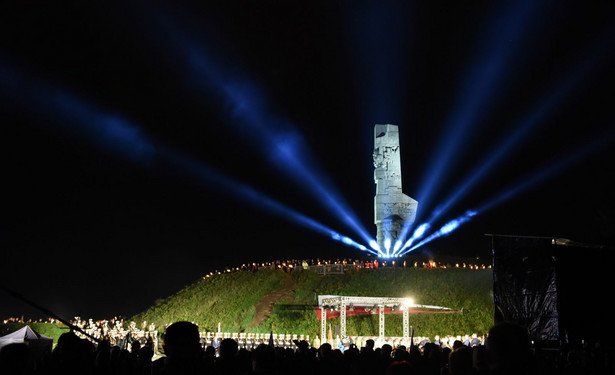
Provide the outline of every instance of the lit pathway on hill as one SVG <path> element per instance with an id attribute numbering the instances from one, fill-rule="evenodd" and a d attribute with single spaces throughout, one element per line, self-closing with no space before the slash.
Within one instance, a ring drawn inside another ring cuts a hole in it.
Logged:
<path id="1" fill-rule="evenodd" d="M 295 286 L 294 282 L 289 274 L 286 274 L 286 283 L 281 289 L 275 290 L 267 294 L 260 299 L 255 306 L 255 316 L 249 327 L 254 327 L 264 323 L 269 316 L 275 303 L 291 296 L 294 292 Z"/>

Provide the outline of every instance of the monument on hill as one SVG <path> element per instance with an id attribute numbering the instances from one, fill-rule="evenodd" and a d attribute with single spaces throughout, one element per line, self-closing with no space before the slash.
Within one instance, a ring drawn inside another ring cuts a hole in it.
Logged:
<path id="1" fill-rule="evenodd" d="M 399 133 L 398 126 L 389 124 L 384 125 L 376 124 L 374 128 L 374 150 L 373 154 L 374 168 L 374 178 L 376 186 L 376 191 L 374 199 L 374 222 L 377 227 L 377 233 L 376 240 L 382 252 L 389 255 L 399 237 L 404 222 L 412 223 L 415 219 L 418 202 L 402 192 Z"/>

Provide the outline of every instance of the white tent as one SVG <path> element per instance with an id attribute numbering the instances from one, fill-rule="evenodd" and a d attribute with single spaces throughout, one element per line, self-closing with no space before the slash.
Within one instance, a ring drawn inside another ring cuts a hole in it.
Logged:
<path id="1" fill-rule="evenodd" d="M 38 333 L 28 326 L 26 325 L 20 329 L 4 336 L 0 337 L 0 351 L 3 346 L 15 343 L 25 343 L 34 351 L 39 352 L 43 352 L 47 351 L 51 352 L 53 343 L 53 339 L 52 338 Z"/>

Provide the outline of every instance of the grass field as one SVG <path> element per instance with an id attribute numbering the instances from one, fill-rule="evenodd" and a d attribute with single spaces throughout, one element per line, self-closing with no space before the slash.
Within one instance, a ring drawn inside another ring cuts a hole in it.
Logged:
<path id="1" fill-rule="evenodd" d="M 186 287 L 174 295 L 160 301 L 148 310 L 129 319 L 138 323 L 143 321 L 154 322 L 159 329 L 170 323 L 180 320 L 191 321 L 199 325 L 201 331 L 216 331 L 220 322 L 223 332 L 240 332 L 298 334 L 308 334 L 312 337 L 320 333 L 320 323 L 313 307 L 317 306 L 317 296 L 326 294 L 356 296 L 395 297 L 412 297 L 417 304 L 444 306 L 464 312 L 452 314 L 411 314 L 410 321 L 418 336 L 478 334 L 486 333 L 493 323 L 492 273 L 490 269 L 474 270 L 459 268 L 432 269 L 412 268 L 388 268 L 352 270 L 340 275 L 321 276 L 312 271 L 303 270 L 287 273 L 281 270 L 262 270 L 255 272 L 244 271 L 224 274 L 200 280 Z M 257 326 L 251 326 L 256 314 L 255 305 L 270 292 L 288 287 L 290 277 L 293 293 L 275 303 L 267 319 Z M 378 315 L 362 315 L 347 317 L 347 335 L 374 336 L 378 334 Z M 402 336 L 402 318 L 400 314 L 389 314 L 386 319 L 387 336 Z M 329 325 L 339 325 L 339 318 L 330 320 Z"/>
<path id="2" fill-rule="evenodd" d="M 139 314 L 128 318 L 125 322 L 135 321 L 140 328 L 143 321 L 154 323 L 159 331 L 163 331 L 165 326 L 175 321 L 186 320 L 198 324 L 201 331 L 215 332 L 220 324 L 223 332 L 241 332 L 309 335 L 313 337 L 320 334 L 320 324 L 315 309 L 318 295 L 333 295 L 383 297 L 411 297 L 418 304 L 444 306 L 464 313 L 440 314 L 411 314 L 410 323 L 418 336 L 485 334 L 493 324 L 493 277 L 491 269 L 454 268 L 389 267 L 387 268 L 350 270 L 342 274 L 323 276 L 308 270 L 296 270 L 288 272 L 278 269 L 224 273 L 198 280 Z M 347 335 L 377 336 L 379 331 L 378 314 L 351 316 L 347 318 Z M 60 334 L 68 330 L 67 326 L 47 323 L 28 323 L 37 332 L 57 339 Z M 385 328 L 387 336 L 402 336 L 402 314 L 387 314 Z M 279 291 L 282 298 L 273 299 L 272 305 L 259 320 L 257 316 L 256 307 L 258 303 L 269 299 Z M 0 336 L 21 328 L 24 323 L 9 323 L 0 326 Z M 339 325 L 339 317 L 328 321 L 329 326 Z"/>

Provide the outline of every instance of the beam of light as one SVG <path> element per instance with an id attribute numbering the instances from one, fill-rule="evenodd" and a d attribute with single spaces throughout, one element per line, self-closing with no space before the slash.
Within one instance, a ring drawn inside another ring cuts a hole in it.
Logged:
<path id="1" fill-rule="evenodd" d="M 515 186 L 503 192 L 499 195 L 483 204 L 477 211 L 481 213 L 491 209 L 499 204 L 510 199 L 525 190 L 562 171 L 572 164 L 580 159 L 584 158 L 615 141 L 615 128 L 611 124 L 611 129 L 600 136 L 586 143 L 573 152 L 568 153 L 564 155 L 555 162 L 543 167 L 528 178 Z"/>
<path id="2" fill-rule="evenodd" d="M 427 237 L 415 245 L 401 252 L 400 252 L 399 256 L 402 256 L 432 241 L 437 238 L 445 236 L 449 234 L 455 230 L 464 223 L 468 221 L 478 213 L 473 210 L 468 210 L 465 214 L 444 224 L 440 229 Z"/>
<path id="3" fill-rule="evenodd" d="M 487 109 L 491 107 L 488 102 L 496 98 L 495 91 L 503 85 L 502 78 L 509 76 L 504 73 L 513 61 L 513 56 L 517 55 L 517 50 L 522 44 L 523 39 L 532 29 L 533 22 L 540 13 L 538 7 L 541 3 L 532 1 L 515 1 L 507 3 L 500 9 L 498 15 L 490 18 L 494 21 L 484 33 L 486 40 L 482 41 L 480 51 L 485 51 L 472 62 L 459 92 L 457 103 L 453 106 L 453 110 L 445 124 L 445 130 L 441 132 L 442 136 L 434 150 L 434 154 L 427 168 L 427 174 L 423 179 L 417 195 L 417 199 L 423 207 L 429 207 L 438 186 L 443 186 L 443 180 L 449 170 L 455 168 L 455 161 L 467 139 L 472 133 L 472 127 L 477 124 Z M 412 223 L 406 222 L 401 231 L 401 238 L 406 238 Z"/>
<path id="4" fill-rule="evenodd" d="M 365 241 L 369 240 L 370 236 L 341 196 L 336 193 L 332 185 L 328 183 L 323 174 L 318 172 L 316 167 L 311 164 L 306 154 L 306 148 L 299 133 L 295 131 L 277 131 L 264 124 L 279 122 L 275 118 L 262 112 L 262 108 L 254 107 L 247 104 L 249 100 L 240 99 L 241 106 L 236 109 L 236 118 L 256 128 L 259 135 L 259 139 L 273 164 L 294 180 L 341 221 L 349 227 Z M 244 92 L 235 93 L 230 97 L 235 98 L 239 97 L 244 98 Z"/>
<path id="5" fill-rule="evenodd" d="M 174 167 L 178 170 L 183 170 L 188 174 L 197 178 L 203 183 L 207 185 L 213 185 L 227 193 L 230 193 L 238 199 L 284 218 L 290 221 L 319 233 L 329 236 L 333 240 L 341 242 L 346 245 L 354 247 L 362 251 L 368 252 L 377 255 L 375 251 L 370 249 L 346 236 L 342 235 L 309 217 L 294 210 L 271 198 L 249 186 L 240 183 L 206 165 L 184 156 L 175 151 L 167 150 L 160 150 L 165 156 L 164 160 L 171 162 Z"/>
<path id="6" fill-rule="evenodd" d="M 184 64 L 182 70 L 193 85 L 207 94 L 213 93 L 225 102 L 233 121 L 232 126 L 237 127 L 238 133 L 261 146 L 261 151 L 265 153 L 271 163 L 327 209 L 333 215 L 367 243 L 372 238 L 342 197 L 314 163 L 300 134 L 290 123 L 271 113 L 265 99 L 266 95 L 249 80 L 235 76 L 231 78 L 223 73 L 219 65 L 214 62 L 203 45 L 192 41 L 186 35 L 182 35 L 169 18 L 161 18 L 161 22 L 165 27 L 173 45 L 177 50 L 179 58 Z"/>
<path id="7" fill-rule="evenodd" d="M 393 250 L 392 256 L 395 256 L 397 252 L 401 249 L 403 244 L 401 240 L 397 240 L 394 245 Z"/>
<path id="8" fill-rule="evenodd" d="M 33 108 L 48 117 L 55 117 L 61 120 L 65 131 L 72 133 L 93 144 L 103 151 L 113 153 L 150 167 L 154 161 L 170 163 L 175 171 L 182 171 L 209 186 L 213 186 L 239 199 L 319 233 L 324 234 L 335 240 L 364 251 L 377 255 L 378 253 L 306 216 L 259 192 L 230 178 L 210 167 L 182 155 L 178 152 L 157 143 L 142 132 L 139 127 L 119 115 L 110 115 L 63 90 L 49 88 L 42 84 L 33 84 L 3 64 L 0 64 L 0 83 L 3 89 L 11 93 L 12 97 L 28 105 L 25 109 L 31 112 Z M 25 86 L 31 89 L 26 91 Z"/>
<path id="9" fill-rule="evenodd" d="M 395 255 L 397 256 L 406 249 L 410 247 L 415 241 L 423 237 L 428 230 L 429 230 L 431 226 L 429 223 L 425 222 L 425 223 L 420 224 L 415 230 L 412 235 L 411 238 L 401 245 L 402 242 L 400 241 L 400 245 Z"/>
<path id="10" fill-rule="evenodd" d="M 379 245 L 376 241 L 372 239 L 372 240 L 369 241 L 369 245 L 376 253 L 376 255 L 383 257 L 384 257 L 385 254 L 382 251 Z"/>
<path id="11" fill-rule="evenodd" d="M 34 84 L 23 78 L 21 74 L 4 63 L 0 63 L 0 83 L 5 91 L 10 93 L 10 100 L 15 103 L 15 109 L 25 104 L 38 106 L 45 114 L 60 121 L 62 126 L 68 131 L 81 137 L 100 150 L 127 158 L 133 161 L 148 164 L 153 162 L 156 155 L 156 148 L 152 140 L 136 126 L 124 117 L 117 114 L 111 114 L 79 99 L 58 88 L 52 88 L 42 84 Z"/>
<path id="12" fill-rule="evenodd" d="M 567 75 L 565 79 L 552 88 L 539 103 L 542 103 L 535 108 L 521 120 L 517 122 L 516 126 L 498 142 L 494 142 L 495 145 L 477 168 L 466 177 L 463 183 L 454 189 L 453 193 L 446 198 L 432 213 L 428 221 L 434 222 L 461 198 L 504 158 L 510 155 L 513 147 L 526 138 L 529 131 L 534 130 L 547 115 L 568 96 L 578 84 L 585 81 L 588 73 L 592 72 L 603 54 L 603 47 L 600 43 L 599 50 L 592 53 L 583 54 L 586 60 Z M 587 56 L 593 56 L 588 60 Z"/>
<path id="13" fill-rule="evenodd" d="M 386 258 L 390 257 L 391 241 L 391 239 L 390 238 L 386 238 L 384 242 L 384 246 L 386 251 L 385 256 Z"/>
<path id="14" fill-rule="evenodd" d="M 363 251 L 369 252 L 375 255 L 377 254 L 377 253 L 369 249 L 363 245 L 358 243 L 350 238 L 346 236 L 341 235 L 337 232 L 331 231 L 330 235 L 333 239 L 341 242 L 349 246 L 351 246 L 355 247 L 360 250 Z"/>
<path id="15" fill-rule="evenodd" d="M 561 172 L 575 162 L 590 155 L 608 145 L 612 145 L 615 140 L 615 128 L 611 127 L 608 131 L 593 139 L 583 145 L 573 152 L 567 153 L 556 161 L 539 169 L 537 172 L 510 188 L 502 192 L 484 203 L 476 209 L 472 210 L 468 210 L 465 214 L 447 223 L 436 232 L 426 238 L 417 244 L 406 250 L 401 252 L 399 256 L 404 255 L 436 239 L 449 234 L 457 229 L 476 215 L 481 214 L 512 198 L 527 189 L 540 183 L 556 174 Z"/>
<path id="16" fill-rule="evenodd" d="M 553 108 L 564 100 L 579 83 L 583 82 L 587 76 L 595 70 L 595 66 L 603 62 L 602 57 L 610 51 L 606 47 L 612 45 L 612 33 L 606 32 L 607 38 L 595 40 L 582 54 L 583 62 L 575 66 L 574 70 L 568 73 L 566 77 L 544 95 L 543 100 L 539 101 L 540 105 L 536 107 L 521 120 L 517 121 L 517 126 L 508 134 L 501 139 L 491 151 L 489 155 L 483 158 L 482 164 L 469 174 L 465 179 L 444 201 L 433 210 L 428 220 L 430 223 L 435 221 L 454 205 L 491 170 L 505 157 L 509 155 L 514 146 L 524 139 L 529 131 L 535 129 L 542 119 L 550 113 Z M 408 222 L 402 230 L 402 238 L 404 238 L 411 227 Z M 407 241 L 403 248 L 407 248 L 409 244 Z"/>

